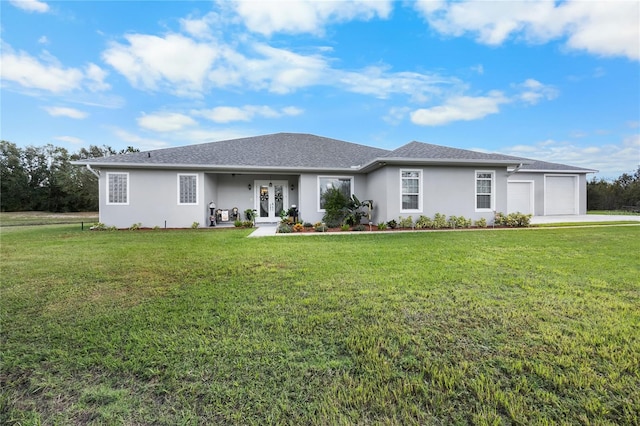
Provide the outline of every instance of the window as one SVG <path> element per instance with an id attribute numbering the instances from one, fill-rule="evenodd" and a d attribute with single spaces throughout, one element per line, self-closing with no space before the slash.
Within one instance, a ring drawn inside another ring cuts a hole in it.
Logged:
<path id="1" fill-rule="evenodd" d="M 197 175 L 193 174 L 178 174 L 178 204 L 188 204 L 190 205 L 197 204 Z"/>
<path id="2" fill-rule="evenodd" d="M 418 211 L 422 210 L 421 195 L 421 170 L 401 170 L 401 211 Z"/>
<path id="3" fill-rule="evenodd" d="M 328 191 L 334 188 L 340 190 L 347 198 L 351 198 L 353 191 L 353 177 L 327 177 L 321 176 L 318 177 L 319 191 L 319 200 L 318 202 L 319 210 L 324 210 L 324 194 Z"/>
<path id="4" fill-rule="evenodd" d="M 476 210 L 481 211 L 492 210 L 494 209 L 493 196 L 493 190 L 494 172 L 490 171 L 476 171 Z"/>
<path id="5" fill-rule="evenodd" d="M 107 204 L 114 204 L 127 205 L 129 192 L 128 189 L 128 181 L 129 173 L 107 173 Z"/>

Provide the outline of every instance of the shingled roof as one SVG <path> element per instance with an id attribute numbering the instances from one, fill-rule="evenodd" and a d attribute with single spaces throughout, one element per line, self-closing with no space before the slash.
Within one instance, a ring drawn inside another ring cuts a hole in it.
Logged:
<path id="1" fill-rule="evenodd" d="M 383 163 L 412 164 L 452 164 L 522 166 L 522 170 L 537 170 L 589 172 L 595 171 L 571 166 L 493 153 L 485 153 L 413 141 L 392 151 L 368 146 L 309 134 L 291 133 L 277 133 L 267 135 L 251 137 L 111 156 L 77 161 L 76 164 L 88 164 L 94 166 L 129 168 L 176 168 L 230 170 L 347 170 L 364 172 L 380 167 Z"/>
<path id="2" fill-rule="evenodd" d="M 521 163 L 526 159 L 494 153 L 487 153 L 443 146 L 420 142 L 413 141 L 387 154 L 387 158 L 425 160 L 423 161 L 435 160 L 439 162 L 471 162 L 517 164 Z"/>
<path id="3" fill-rule="evenodd" d="M 273 134 L 193 145 L 118 155 L 82 161 L 78 163 L 105 166 L 156 167 L 160 166 L 175 167 L 245 168 L 269 169 L 348 169 L 360 166 L 374 158 L 386 155 L 390 151 L 358 144 L 308 134 L 286 133 Z"/>

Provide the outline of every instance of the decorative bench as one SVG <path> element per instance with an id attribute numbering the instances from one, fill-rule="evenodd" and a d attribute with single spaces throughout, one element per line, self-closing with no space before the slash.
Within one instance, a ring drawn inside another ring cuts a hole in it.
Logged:
<path id="1" fill-rule="evenodd" d="M 237 207 L 230 209 L 217 209 L 215 212 L 215 221 L 220 223 L 227 222 L 233 222 L 240 219 L 239 215 L 239 211 Z"/>

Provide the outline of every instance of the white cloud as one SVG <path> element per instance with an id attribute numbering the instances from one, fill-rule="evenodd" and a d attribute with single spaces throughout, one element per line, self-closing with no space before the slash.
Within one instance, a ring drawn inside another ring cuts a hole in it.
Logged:
<path id="1" fill-rule="evenodd" d="M 201 116 L 217 123 L 226 123 L 238 121 L 243 121 L 247 122 L 252 120 L 256 116 L 267 118 L 277 118 L 285 116 L 294 116 L 302 114 L 303 110 L 299 108 L 290 106 L 277 110 L 267 106 L 246 105 L 241 107 L 222 106 L 204 110 L 195 110 L 191 112 L 195 115 Z"/>
<path id="2" fill-rule="evenodd" d="M 385 99 L 392 95 L 398 94 L 409 95 L 415 102 L 425 102 L 432 96 L 442 93 L 442 86 L 454 86 L 462 84 L 456 78 L 410 72 L 388 72 L 385 67 L 373 66 L 356 72 L 332 70 L 334 81 L 340 86 L 351 92 L 374 96 L 381 99 Z"/>
<path id="3" fill-rule="evenodd" d="M 112 129 L 116 137 L 118 138 L 127 145 L 133 146 L 141 150 L 156 149 L 165 148 L 170 144 L 161 140 L 146 138 L 117 127 Z"/>
<path id="4" fill-rule="evenodd" d="M 415 7 L 424 15 L 432 28 L 444 34 L 458 36 L 468 33 L 474 33 L 478 42 L 491 45 L 500 45 L 510 38 L 522 39 L 530 43 L 544 43 L 556 39 L 564 39 L 567 47 L 576 50 L 584 50 L 592 54 L 607 56 L 625 56 L 633 60 L 640 60 L 640 3 L 636 1 L 617 0 L 609 1 L 593 1 L 569 0 L 561 2 L 546 1 L 517 0 L 505 2 L 481 2 L 465 0 L 458 2 L 434 2 L 430 0 L 422 0 L 415 3 Z"/>
<path id="5" fill-rule="evenodd" d="M 7 43 L 2 43 L 2 54 L 1 58 L 2 66 L 1 78 L 5 81 L 11 81 L 25 88 L 43 90 L 55 93 L 69 92 L 86 88 L 93 92 L 106 90 L 111 87 L 103 81 L 107 74 L 94 64 L 88 64 L 84 71 L 77 68 L 66 68 L 54 57 L 48 51 L 43 51 L 40 58 L 36 58 L 23 51 L 16 52 Z"/>
<path id="6" fill-rule="evenodd" d="M 56 93 L 74 90 L 80 88 L 84 76 L 81 70 L 74 68 L 65 68 L 57 62 L 47 58 L 45 64 L 24 51 L 16 52 L 8 45 L 3 43 L 2 48 L 2 80 L 12 81 L 26 88 L 39 89 Z"/>
<path id="7" fill-rule="evenodd" d="M 164 37 L 137 34 L 126 36 L 129 45 L 114 43 L 102 54 L 103 59 L 128 79 L 131 85 L 139 89 L 155 91 L 167 91 L 178 96 L 201 97 L 213 87 L 225 88 L 232 87 L 239 87 L 257 90 L 267 90 L 274 93 L 283 94 L 290 93 L 300 88 L 321 83 L 329 67 L 327 61 L 319 55 L 303 55 L 284 49 L 278 49 L 262 43 L 245 43 L 241 48 L 247 48 L 248 54 L 239 53 L 239 47 L 233 47 L 211 40 L 199 42 L 179 34 L 171 34 Z"/>
<path id="8" fill-rule="evenodd" d="M 76 137 L 70 136 L 58 136 L 53 138 L 56 140 L 69 143 L 76 145 L 84 143 L 84 140 Z"/>
<path id="9" fill-rule="evenodd" d="M 304 113 L 304 110 L 300 108 L 292 106 L 288 106 L 290 107 L 284 107 L 281 112 L 285 115 L 290 116 L 296 116 L 300 115 Z"/>
<path id="10" fill-rule="evenodd" d="M 177 132 L 171 135 L 175 138 L 174 139 L 180 142 L 180 144 L 190 143 L 195 144 L 215 141 L 228 140 L 252 136 L 255 136 L 256 133 L 250 129 L 241 129 L 243 130 L 225 128 L 223 129 L 216 128 L 212 129 L 208 129 L 194 129 Z"/>
<path id="11" fill-rule="evenodd" d="M 484 73 L 484 68 L 482 64 L 478 64 L 478 65 L 470 67 L 472 68 L 470 69 L 480 75 L 483 75 Z"/>
<path id="12" fill-rule="evenodd" d="M 566 14 L 570 16 L 567 25 L 572 27 L 568 32 L 567 46 L 575 49 L 584 50 L 595 54 L 607 56 L 624 56 L 636 60 L 640 60 L 640 2 L 634 1 L 578 1 L 574 0 L 558 7 L 566 8 Z"/>
<path id="13" fill-rule="evenodd" d="M 386 116 L 382 117 L 384 121 L 392 125 L 397 125 L 401 123 L 410 112 L 412 110 L 408 107 L 392 107 L 389 111 Z"/>
<path id="14" fill-rule="evenodd" d="M 235 0 L 231 6 L 242 19 L 249 30 L 266 35 L 270 35 L 275 32 L 321 34 L 328 23 L 356 20 L 370 20 L 376 17 L 384 19 L 388 17 L 392 8 L 392 2 L 388 0 L 355 0 L 333 1 L 302 0 L 294 1 L 275 1 Z"/>
<path id="15" fill-rule="evenodd" d="M 195 113 L 217 123 L 226 123 L 236 121 L 249 121 L 251 114 L 246 110 L 242 108 L 236 107 L 226 107 L 217 107 L 207 110 L 203 110 Z"/>
<path id="16" fill-rule="evenodd" d="M 233 68 L 256 87 L 266 86 L 270 92 L 282 94 L 289 93 L 299 88 L 318 84 L 323 81 L 323 75 L 330 69 L 327 61 L 319 55 L 303 55 L 283 49 L 278 49 L 262 43 L 255 43 L 252 48 L 260 57 L 252 59 L 246 58 L 242 62 L 233 61 Z"/>
<path id="17" fill-rule="evenodd" d="M 558 90 L 549 85 L 546 85 L 534 79 L 528 79 L 522 83 L 514 86 L 521 91 L 518 96 L 518 98 L 526 103 L 533 105 L 542 100 L 552 100 L 558 97 Z"/>
<path id="18" fill-rule="evenodd" d="M 138 118 L 137 122 L 140 127 L 157 132 L 171 132 L 183 129 L 185 127 L 197 124 L 192 118 L 183 114 L 166 112 L 159 112 L 161 113 L 150 114 L 146 114 Z"/>
<path id="19" fill-rule="evenodd" d="M 549 139 L 530 145 L 520 145 L 508 147 L 498 151 L 510 155 L 534 158 L 539 160 L 599 170 L 598 175 L 607 178 L 616 178 L 623 173 L 634 172 L 640 164 L 640 134 L 623 137 L 617 142 L 599 146 L 586 143 L 577 144 L 572 142 L 560 141 Z"/>
<path id="20" fill-rule="evenodd" d="M 449 99 L 442 105 L 429 108 L 421 109 L 416 110 L 410 114 L 411 120 L 414 124 L 426 126 L 436 126 L 448 124 L 455 121 L 469 121 L 483 118 L 488 115 L 498 113 L 500 105 L 510 101 L 500 92 L 494 91 L 485 96 L 478 97 L 460 96 L 456 96 Z"/>
<path id="21" fill-rule="evenodd" d="M 33 12 L 44 13 L 50 10 L 49 6 L 45 3 L 37 0 L 10 0 L 10 3 L 15 6 L 28 12 Z"/>
<path id="22" fill-rule="evenodd" d="M 220 15 L 214 12 L 211 12 L 200 18 L 183 18 L 179 20 L 182 30 L 186 33 L 196 38 L 205 39 L 210 39 L 215 37 L 214 32 L 218 32 L 218 36 L 222 35 L 220 29 L 224 27 L 226 18 L 221 17 Z"/>
<path id="23" fill-rule="evenodd" d="M 49 39 L 45 36 L 43 35 L 38 39 L 38 43 L 41 44 L 46 45 L 50 44 L 50 43 Z"/>
<path id="24" fill-rule="evenodd" d="M 89 114 L 83 111 L 78 110 L 73 108 L 63 107 L 44 107 L 45 111 L 47 111 L 51 116 L 58 117 L 67 117 L 77 119 L 82 119 L 86 118 Z"/>
<path id="25" fill-rule="evenodd" d="M 178 34 L 170 34 L 163 38 L 158 36 L 137 34 L 125 35 L 128 44 L 112 43 L 102 55 L 103 60 L 127 78 L 131 85 L 137 88 L 147 90 L 157 90 L 163 88 L 177 95 L 188 96 L 200 96 L 208 73 L 214 61 L 219 55 L 219 48 L 211 43 L 198 43 L 191 39 Z"/>
<path id="26" fill-rule="evenodd" d="M 87 80 L 86 85 L 92 92 L 103 91 L 107 90 L 112 87 L 104 81 L 108 74 L 108 73 L 93 63 L 89 63 L 85 68 L 85 75 Z"/>
<path id="27" fill-rule="evenodd" d="M 409 96 L 412 101 L 423 102 L 442 93 L 444 86 L 460 86 L 461 82 L 455 78 L 432 74 L 412 72 L 392 72 L 384 65 L 373 66 L 358 70 L 342 70 L 331 67 L 332 58 L 324 56 L 332 51 L 321 46 L 310 53 L 300 53 L 258 42 L 246 37 L 235 41 L 233 45 L 226 43 L 209 32 L 208 22 L 217 20 L 217 15 L 211 18 L 191 19 L 181 21 L 184 30 L 204 40 L 196 40 L 180 34 L 170 34 L 163 37 L 137 34 L 125 36 L 127 43 L 113 43 L 101 54 L 104 60 L 127 78 L 133 87 L 153 91 L 164 91 L 180 96 L 203 97 L 214 88 L 239 88 L 259 91 L 264 90 L 278 94 L 288 94 L 307 87 L 318 86 L 330 86 L 351 92 L 385 99 L 395 95 Z"/>

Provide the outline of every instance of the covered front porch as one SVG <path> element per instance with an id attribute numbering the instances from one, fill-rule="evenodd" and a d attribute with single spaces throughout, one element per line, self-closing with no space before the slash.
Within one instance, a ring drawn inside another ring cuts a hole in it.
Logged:
<path id="1" fill-rule="evenodd" d="M 300 176 L 288 174 L 247 174 L 230 172 L 230 173 L 207 173 L 205 175 L 204 193 L 207 221 L 208 226 L 212 225 L 211 215 L 215 215 L 215 223 L 232 223 L 236 220 L 246 220 L 245 210 L 255 210 L 256 214 L 255 219 L 256 223 L 271 223 L 278 222 L 282 211 L 288 211 L 291 206 L 299 204 L 299 192 Z"/>

